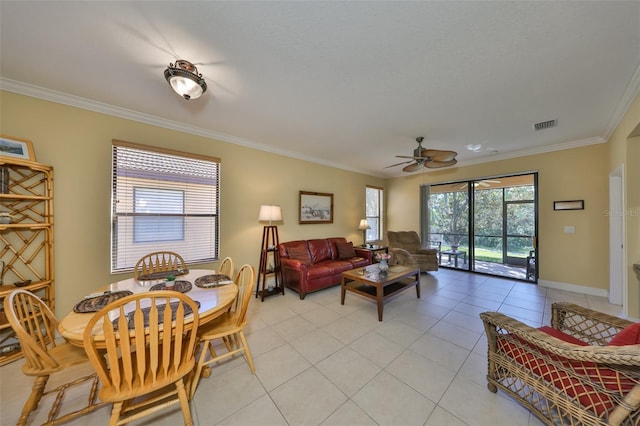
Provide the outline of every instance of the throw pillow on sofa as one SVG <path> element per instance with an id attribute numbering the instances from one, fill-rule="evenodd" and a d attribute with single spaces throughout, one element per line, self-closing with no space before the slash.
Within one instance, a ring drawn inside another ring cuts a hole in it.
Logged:
<path id="1" fill-rule="evenodd" d="M 337 242 L 336 245 L 339 259 L 349 259 L 357 256 L 356 255 L 355 250 L 352 242 L 343 243 L 341 242 Z"/>

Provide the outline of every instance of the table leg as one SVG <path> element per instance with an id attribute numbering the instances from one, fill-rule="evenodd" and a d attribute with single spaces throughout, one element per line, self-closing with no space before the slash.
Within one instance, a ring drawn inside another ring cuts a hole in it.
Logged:
<path id="1" fill-rule="evenodd" d="M 346 288 L 346 281 L 344 277 L 342 277 L 341 282 L 341 305 L 344 305 L 345 300 Z"/>
<path id="2" fill-rule="evenodd" d="M 417 272 L 416 277 L 417 282 L 416 287 L 417 298 L 419 298 L 421 297 L 420 290 L 420 278 L 421 274 L 418 270 L 418 274 Z"/>
<path id="3" fill-rule="evenodd" d="M 378 285 L 376 286 L 377 292 L 377 299 L 378 315 L 379 321 L 382 321 L 383 315 L 383 294 L 384 290 L 382 285 Z"/>
<path id="4" fill-rule="evenodd" d="M 457 269 L 458 265 L 458 259 L 459 255 L 458 254 L 454 254 L 454 260 L 455 266 Z"/>

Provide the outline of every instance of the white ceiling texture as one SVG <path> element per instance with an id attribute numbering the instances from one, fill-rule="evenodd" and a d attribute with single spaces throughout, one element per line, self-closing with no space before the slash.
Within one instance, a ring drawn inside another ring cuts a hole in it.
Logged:
<path id="1" fill-rule="evenodd" d="M 458 166 L 605 142 L 632 101 L 640 92 L 640 2 L 636 1 L 438 1 L 153 1 L 0 1 L 0 85 L 2 89 L 173 128 L 276 153 L 379 176 L 403 176 L 402 166 L 385 168 L 400 161 L 394 155 L 412 155 L 416 137 L 425 136 L 423 147 L 458 151 Z M 180 58 L 194 63 L 207 81 L 208 91 L 198 100 L 186 101 L 173 93 L 163 76 L 165 67 Z M 557 127 L 534 132 L 532 124 L 556 119 Z M 464 148 L 468 145 L 481 145 L 476 152 Z"/>

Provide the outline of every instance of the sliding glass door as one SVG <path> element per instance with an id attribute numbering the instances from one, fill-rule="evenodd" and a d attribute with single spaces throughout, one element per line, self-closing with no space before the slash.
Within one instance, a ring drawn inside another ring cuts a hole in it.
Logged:
<path id="1" fill-rule="evenodd" d="M 429 189 L 428 214 L 429 218 L 428 223 L 429 231 L 426 246 L 439 247 L 439 264 L 469 270 L 469 218 L 470 208 L 468 182 L 459 182 L 454 184 L 433 185 Z"/>
<path id="2" fill-rule="evenodd" d="M 506 176 L 434 185 L 429 186 L 425 191 L 427 202 L 423 212 L 427 220 L 423 220 L 423 238 L 428 241 L 430 246 L 439 245 L 441 249 L 440 254 L 440 266 L 449 267 L 502 276 L 533 281 L 537 280 L 537 256 L 535 244 L 537 232 L 536 192 L 537 174 Z"/>

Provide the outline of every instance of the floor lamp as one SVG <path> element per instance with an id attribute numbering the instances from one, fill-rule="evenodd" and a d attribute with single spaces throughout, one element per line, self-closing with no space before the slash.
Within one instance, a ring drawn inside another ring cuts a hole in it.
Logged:
<path id="1" fill-rule="evenodd" d="M 280 206 L 274 205 L 261 205 L 258 220 L 261 222 L 268 222 L 270 225 L 264 225 L 258 279 L 256 285 L 256 297 L 261 296 L 261 300 L 264 301 L 265 296 L 273 295 L 279 293 L 284 294 L 284 287 L 281 282 L 280 275 L 280 264 L 278 250 L 279 239 L 277 226 L 272 224 L 274 222 L 282 221 L 282 211 Z M 272 289 L 266 288 L 266 279 L 269 274 L 273 274 L 275 283 Z M 273 264 L 269 265 L 269 259 L 272 259 Z"/>
<path id="2" fill-rule="evenodd" d="M 371 228 L 370 227 L 367 221 L 367 219 L 361 219 L 358 229 L 363 231 L 363 247 L 365 247 L 367 246 L 366 241 L 366 231 Z"/>

